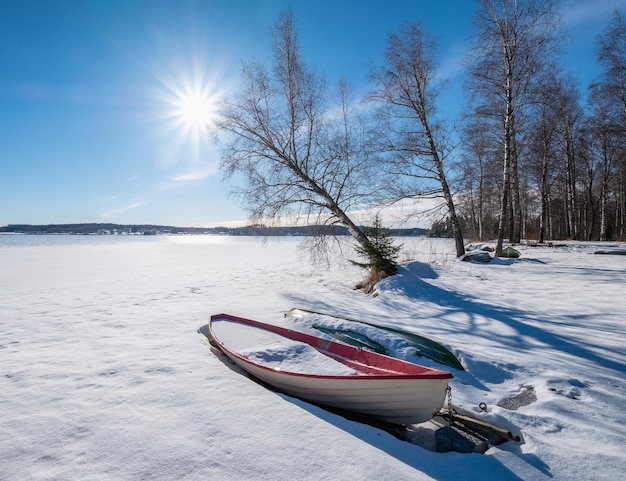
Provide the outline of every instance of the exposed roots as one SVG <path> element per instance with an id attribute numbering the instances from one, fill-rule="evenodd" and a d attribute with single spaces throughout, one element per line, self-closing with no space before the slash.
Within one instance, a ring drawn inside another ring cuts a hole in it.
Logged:
<path id="1" fill-rule="evenodd" d="M 362 289 L 365 294 L 370 294 L 374 293 L 377 283 L 383 279 L 393 274 L 387 272 L 378 270 L 372 269 L 366 278 L 360 282 L 356 284 L 355 289 Z"/>

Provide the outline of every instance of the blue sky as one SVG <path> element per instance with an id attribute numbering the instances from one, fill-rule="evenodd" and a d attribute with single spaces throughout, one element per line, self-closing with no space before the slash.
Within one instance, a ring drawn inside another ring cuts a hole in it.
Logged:
<path id="1" fill-rule="evenodd" d="M 241 62 L 254 58 L 268 63 L 271 59 L 269 29 L 282 8 L 289 4 L 294 10 L 305 60 L 333 82 L 342 74 L 359 88 L 366 89 L 367 62 L 379 62 L 387 35 L 405 20 L 422 22 L 428 32 L 439 37 L 441 73 L 452 80 L 443 106 L 454 114 L 462 107 L 461 62 L 467 47 L 475 4 L 470 0 L 206 0 L 202 1 L 108 0 L 0 0 L 0 225 L 22 223 L 38 224 L 84 222 L 147 223 L 186 226 L 225 225 L 232 221 L 245 220 L 246 216 L 227 195 L 228 188 L 217 169 L 220 149 L 193 127 L 214 100 L 236 88 Z M 571 35 L 561 60 L 566 68 L 577 74 L 583 90 L 597 72 L 593 55 L 595 36 L 605 28 L 614 8 L 626 10 L 626 0 L 563 0 L 563 17 Z M 198 113 L 199 102 L 206 108 Z"/>

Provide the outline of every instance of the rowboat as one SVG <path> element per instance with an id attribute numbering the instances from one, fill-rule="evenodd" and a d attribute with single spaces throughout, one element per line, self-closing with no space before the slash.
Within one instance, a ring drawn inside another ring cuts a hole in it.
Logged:
<path id="1" fill-rule="evenodd" d="M 442 406 L 447 392 L 448 380 L 453 376 L 448 372 L 415 364 L 367 350 L 282 327 L 226 314 L 211 315 L 206 334 L 209 341 L 237 365 L 254 377 L 284 393 L 316 404 L 362 414 L 397 424 L 419 423 L 431 419 Z"/>

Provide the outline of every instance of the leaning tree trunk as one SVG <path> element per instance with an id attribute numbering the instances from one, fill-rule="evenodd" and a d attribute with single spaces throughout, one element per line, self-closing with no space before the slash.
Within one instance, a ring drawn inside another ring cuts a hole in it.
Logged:
<path id="1" fill-rule="evenodd" d="M 352 220 L 338 204 L 333 200 L 331 196 L 324 192 L 320 192 L 320 194 L 325 200 L 328 208 L 343 226 L 345 226 L 352 237 L 360 246 L 364 252 L 372 253 L 377 251 L 377 249 L 367 236 Z M 379 272 L 383 277 L 395 275 L 396 271 L 386 271 L 384 272 Z M 375 260 L 371 258 L 369 260 L 373 262 Z"/>
<path id="2" fill-rule="evenodd" d="M 465 254 L 464 239 L 459 219 L 456 210 L 453 196 L 446 177 L 442 160 L 438 152 L 429 124 L 428 119 L 424 116 L 422 119 L 422 124 L 428 138 L 432 159 L 436 167 L 444 198 L 449 212 L 450 220 L 452 226 L 456 252 L 456 256 L 459 257 Z"/>

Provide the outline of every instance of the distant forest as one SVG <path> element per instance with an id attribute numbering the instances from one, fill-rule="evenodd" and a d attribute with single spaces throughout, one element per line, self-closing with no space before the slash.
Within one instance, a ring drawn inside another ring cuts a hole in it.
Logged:
<path id="1" fill-rule="evenodd" d="M 179 234 L 213 235 L 254 236 L 273 236 L 314 235 L 319 233 L 321 227 L 317 226 L 283 227 L 274 227 L 262 225 L 255 225 L 239 227 L 180 227 L 145 224 L 137 225 L 126 225 L 107 223 L 79 223 L 77 224 L 52 224 L 46 225 L 12 224 L 0 228 L 0 233 L 29 234 L 37 235 L 56 234 L 89 235 L 156 235 Z M 391 234 L 397 237 L 429 235 L 430 230 L 418 228 L 408 228 L 406 229 L 391 229 Z M 345 227 L 323 227 L 323 234 L 342 235 L 350 235 Z"/>

